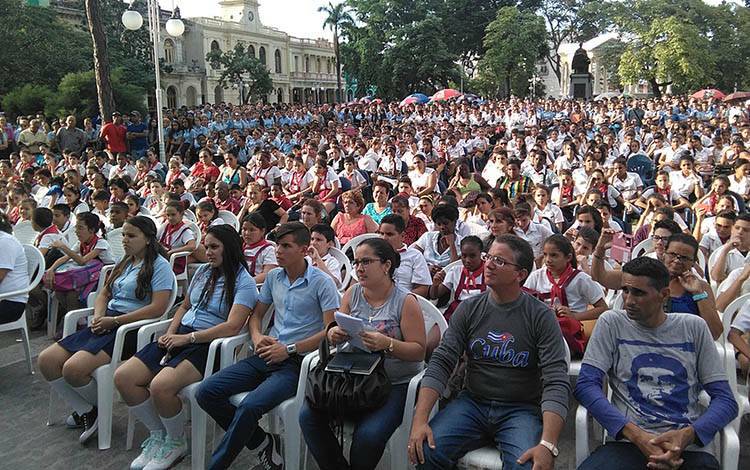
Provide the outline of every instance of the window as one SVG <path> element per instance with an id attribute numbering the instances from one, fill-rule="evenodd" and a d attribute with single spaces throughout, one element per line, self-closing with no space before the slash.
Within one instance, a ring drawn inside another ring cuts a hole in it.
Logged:
<path id="1" fill-rule="evenodd" d="M 247 49 L 247 53 L 250 57 L 255 58 L 255 49 L 253 45 L 248 45 Z"/>
<path id="2" fill-rule="evenodd" d="M 167 107 L 170 108 L 176 108 L 177 106 L 177 92 L 175 87 L 170 85 L 167 89 Z"/>
<path id="3" fill-rule="evenodd" d="M 305 60 L 305 72 L 308 73 L 309 71 L 309 57 L 306 57 Z"/>
<path id="4" fill-rule="evenodd" d="M 298 72 L 299 70 L 299 56 L 294 56 L 294 68 L 295 72 Z"/>
<path id="5" fill-rule="evenodd" d="M 164 46 L 164 58 L 166 64 L 173 64 L 175 61 L 175 46 L 174 42 L 170 39 L 166 39 Z"/>
<path id="6" fill-rule="evenodd" d="M 264 65 L 266 65 L 266 52 L 264 47 L 262 46 L 260 46 L 259 51 L 259 58 L 260 62 Z"/>
<path id="7" fill-rule="evenodd" d="M 276 49 L 274 56 L 275 62 L 275 72 L 278 73 L 282 73 L 281 53 L 279 49 Z"/>
<path id="8" fill-rule="evenodd" d="M 316 72 L 319 73 L 323 72 L 322 71 L 321 65 L 321 61 L 319 57 L 316 62 L 317 62 L 316 68 Z"/>
<path id="9" fill-rule="evenodd" d="M 212 52 L 217 51 L 221 51 L 221 50 L 217 41 L 215 40 L 214 39 L 211 43 L 211 44 L 210 48 Z"/>
<path id="10" fill-rule="evenodd" d="M 327 61 L 327 73 L 330 74 L 332 73 L 332 63 L 330 59 L 328 60 Z"/>

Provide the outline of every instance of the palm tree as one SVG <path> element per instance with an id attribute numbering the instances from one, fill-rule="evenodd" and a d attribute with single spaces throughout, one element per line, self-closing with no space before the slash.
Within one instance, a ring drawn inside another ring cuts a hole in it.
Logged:
<path id="1" fill-rule="evenodd" d="M 322 6 L 318 8 L 318 12 L 323 12 L 328 15 L 323 24 L 323 27 L 332 29 L 334 37 L 334 50 L 336 65 L 337 85 L 336 100 L 338 103 L 341 99 L 341 69 L 339 45 L 339 31 L 344 28 L 354 24 L 354 20 L 344 3 L 340 3 L 334 6 L 330 1 L 328 6 Z"/>

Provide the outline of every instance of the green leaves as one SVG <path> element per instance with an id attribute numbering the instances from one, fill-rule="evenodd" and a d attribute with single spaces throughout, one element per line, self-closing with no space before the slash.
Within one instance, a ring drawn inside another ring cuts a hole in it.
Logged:
<path id="1" fill-rule="evenodd" d="M 239 43 L 232 50 L 224 52 L 218 50 L 209 52 L 206 56 L 206 60 L 215 68 L 222 70 L 218 81 L 224 89 L 234 85 L 243 89 L 244 99 L 243 105 L 247 103 L 251 97 L 261 100 L 266 98 L 273 89 L 273 83 L 267 68 L 262 62 L 249 54 L 243 44 Z"/>

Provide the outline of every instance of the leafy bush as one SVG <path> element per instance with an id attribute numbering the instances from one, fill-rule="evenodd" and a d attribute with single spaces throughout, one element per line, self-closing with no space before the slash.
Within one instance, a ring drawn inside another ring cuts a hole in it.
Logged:
<path id="1" fill-rule="evenodd" d="M 11 119 L 15 119 L 18 116 L 37 112 L 45 109 L 47 103 L 53 95 L 53 91 L 48 86 L 33 84 L 27 84 L 11 90 L 3 99 L 2 104 L 3 110 L 8 114 Z"/>

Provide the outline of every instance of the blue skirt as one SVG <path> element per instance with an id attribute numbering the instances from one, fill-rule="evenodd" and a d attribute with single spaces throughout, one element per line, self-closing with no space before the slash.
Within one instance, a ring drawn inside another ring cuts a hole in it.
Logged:
<path id="1" fill-rule="evenodd" d="M 184 360 L 189 361 L 202 376 L 206 366 L 210 343 L 204 343 L 188 344 L 182 347 L 171 349 L 170 357 L 166 363 L 162 366 L 161 361 L 167 352 L 166 350 L 159 347 L 157 342 L 152 342 L 137 352 L 135 356 L 143 362 L 152 373 L 157 373 L 166 367 L 174 368 Z M 197 330 L 180 324 L 176 334 L 188 334 Z"/>
<path id="2" fill-rule="evenodd" d="M 81 351 L 85 351 L 95 355 L 102 351 L 106 352 L 111 358 L 113 354 L 114 345 L 116 337 L 117 329 L 105 334 L 97 334 L 92 331 L 91 327 L 87 327 L 62 339 L 58 343 L 62 348 L 71 353 L 75 353 Z M 123 358 L 126 359 L 132 356 L 135 352 L 137 344 L 137 337 L 138 329 L 130 332 L 126 335 L 123 347 Z M 116 316 L 121 315 L 120 313 L 108 310 L 106 316 Z"/>

